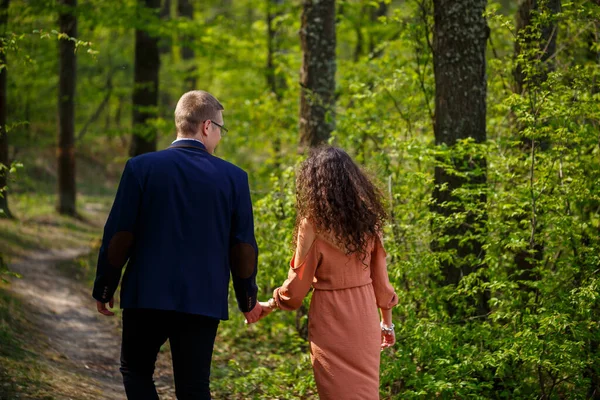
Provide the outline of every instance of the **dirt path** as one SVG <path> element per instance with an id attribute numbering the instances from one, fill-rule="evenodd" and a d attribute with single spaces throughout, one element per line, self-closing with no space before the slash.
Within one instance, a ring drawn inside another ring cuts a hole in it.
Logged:
<path id="1" fill-rule="evenodd" d="M 53 251 L 42 251 L 33 253 L 26 259 L 10 266 L 12 270 L 21 274 L 23 279 L 14 279 L 11 289 L 33 310 L 29 318 L 42 340 L 38 354 L 49 368 L 52 386 L 57 391 L 51 395 L 58 399 L 107 399 L 116 400 L 125 398 L 119 367 L 120 340 L 117 320 L 100 315 L 95 309 L 95 304 L 90 294 L 90 289 L 80 282 L 68 276 L 57 267 L 57 263 L 75 259 L 90 252 L 87 248 Z M 157 387 L 162 399 L 175 399 L 170 369 L 168 352 L 160 352 L 155 376 Z"/>

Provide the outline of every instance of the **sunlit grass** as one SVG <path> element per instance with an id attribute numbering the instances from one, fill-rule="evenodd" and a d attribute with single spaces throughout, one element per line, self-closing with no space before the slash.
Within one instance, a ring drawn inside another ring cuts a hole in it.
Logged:
<path id="1" fill-rule="evenodd" d="M 249 326 L 244 324 L 244 318 L 237 308 L 232 296 L 230 300 L 230 321 L 221 321 L 213 355 L 211 382 L 211 389 L 215 399 L 232 399 L 236 400 L 255 399 L 259 400 L 274 399 L 318 399 L 311 366 L 307 342 L 299 336 L 295 329 L 295 313 L 278 311 L 255 324 Z"/>
<path id="2" fill-rule="evenodd" d="M 42 375 L 44 370 L 38 361 L 35 353 L 27 349 L 32 342 L 32 329 L 24 317 L 23 304 L 4 288 L 2 287 L 0 292 L 0 398 L 17 398 L 18 394 L 26 389 L 28 393 L 37 392 L 44 387 Z"/>
<path id="3" fill-rule="evenodd" d="M 82 391 L 95 394 L 94 389 L 84 384 L 84 378 L 68 369 L 68 361 L 49 346 L 44 334 L 32 322 L 30 315 L 35 311 L 7 290 L 3 283 L 0 287 L 0 399 L 15 399 L 22 398 L 46 400 L 64 398 L 88 398 Z"/>
<path id="4" fill-rule="evenodd" d="M 15 218 L 11 220 L 5 219 L 0 220 L 0 252 L 9 258 L 22 257 L 30 251 L 35 250 L 91 247 L 99 240 L 107 211 L 112 201 L 109 196 L 80 196 L 78 200 L 78 217 L 71 217 L 58 214 L 55 209 L 56 196 L 42 193 L 19 193 L 10 197 L 10 207 Z"/>
<path id="5" fill-rule="evenodd" d="M 0 289 L 0 398 L 20 398 L 53 399 L 62 395 L 66 398 L 77 398 L 77 393 L 70 392 L 81 379 L 78 375 L 69 371 L 67 367 L 60 367 L 66 360 L 54 360 L 55 356 L 53 352 L 45 350 L 48 346 L 38 329 L 27 316 L 35 312 L 8 290 L 9 286 L 5 284 Z M 0 219 L 0 251 L 6 262 L 14 262 L 34 251 L 58 250 L 68 248 L 94 248 L 99 242 L 103 220 L 112 199 L 102 196 L 78 196 L 78 218 L 59 215 L 55 209 L 56 195 L 33 191 L 13 194 L 9 197 L 11 210 L 15 219 Z M 59 270 L 85 282 L 91 282 L 91 255 L 71 262 L 67 262 L 59 264 Z"/>

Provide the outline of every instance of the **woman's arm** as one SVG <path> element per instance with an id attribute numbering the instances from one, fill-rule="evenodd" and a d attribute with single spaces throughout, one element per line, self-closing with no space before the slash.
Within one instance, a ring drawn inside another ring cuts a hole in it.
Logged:
<path id="1" fill-rule="evenodd" d="M 371 276 L 375 293 L 376 301 L 381 313 L 382 348 L 391 347 L 395 342 L 394 326 L 392 320 L 392 309 L 398 302 L 398 298 L 389 280 L 387 271 L 386 254 L 382 244 L 381 239 L 377 236 L 371 256 Z"/>
<path id="2" fill-rule="evenodd" d="M 266 302 L 261 302 L 263 309 L 262 318 L 277 308 L 289 311 L 298 309 L 302 304 L 304 298 L 312 285 L 316 269 L 320 259 L 318 250 L 315 243 L 316 237 L 316 233 L 312 224 L 306 219 L 301 222 L 298 232 L 297 245 L 296 250 L 291 262 L 288 277 L 281 287 L 276 288 L 273 293 L 273 298 Z"/>
<path id="3" fill-rule="evenodd" d="M 392 309 L 380 309 L 381 315 L 381 321 L 383 325 L 388 326 L 388 327 L 392 325 Z"/>

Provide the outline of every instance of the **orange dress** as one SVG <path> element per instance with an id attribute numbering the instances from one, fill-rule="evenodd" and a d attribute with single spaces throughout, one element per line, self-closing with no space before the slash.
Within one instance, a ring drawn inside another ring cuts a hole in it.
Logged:
<path id="1" fill-rule="evenodd" d="M 398 298 L 388 279 L 384 249 L 379 238 L 372 240 L 367 257 L 363 262 L 357 254 L 347 255 L 322 237 L 317 236 L 300 265 L 294 265 L 294 256 L 291 261 L 288 278 L 282 286 L 274 290 L 274 297 L 280 308 L 287 310 L 298 309 L 312 284 L 314 289 L 309 312 L 308 327 L 312 365 L 319 395 L 321 400 L 379 400 L 379 377 L 381 332 L 378 308 L 389 309 L 398 303 Z"/>

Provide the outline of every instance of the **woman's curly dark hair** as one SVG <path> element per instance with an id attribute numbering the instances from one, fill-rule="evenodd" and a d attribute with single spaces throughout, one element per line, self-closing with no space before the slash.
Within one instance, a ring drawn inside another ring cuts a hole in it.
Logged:
<path id="1" fill-rule="evenodd" d="M 383 201 L 383 194 L 346 152 L 336 147 L 324 146 L 312 150 L 308 158 L 300 165 L 296 178 L 296 203 L 297 213 L 294 236 L 294 245 L 297 245 L 297 234 L 301 221 L 306 218 L 312 222 L 317 232 L 326 233 L 345 249 L 346 254 L 358 253 L 363 261 L 367 255 L 367 247 L 371 239 L 381 232 L 387 216 Z"/>

